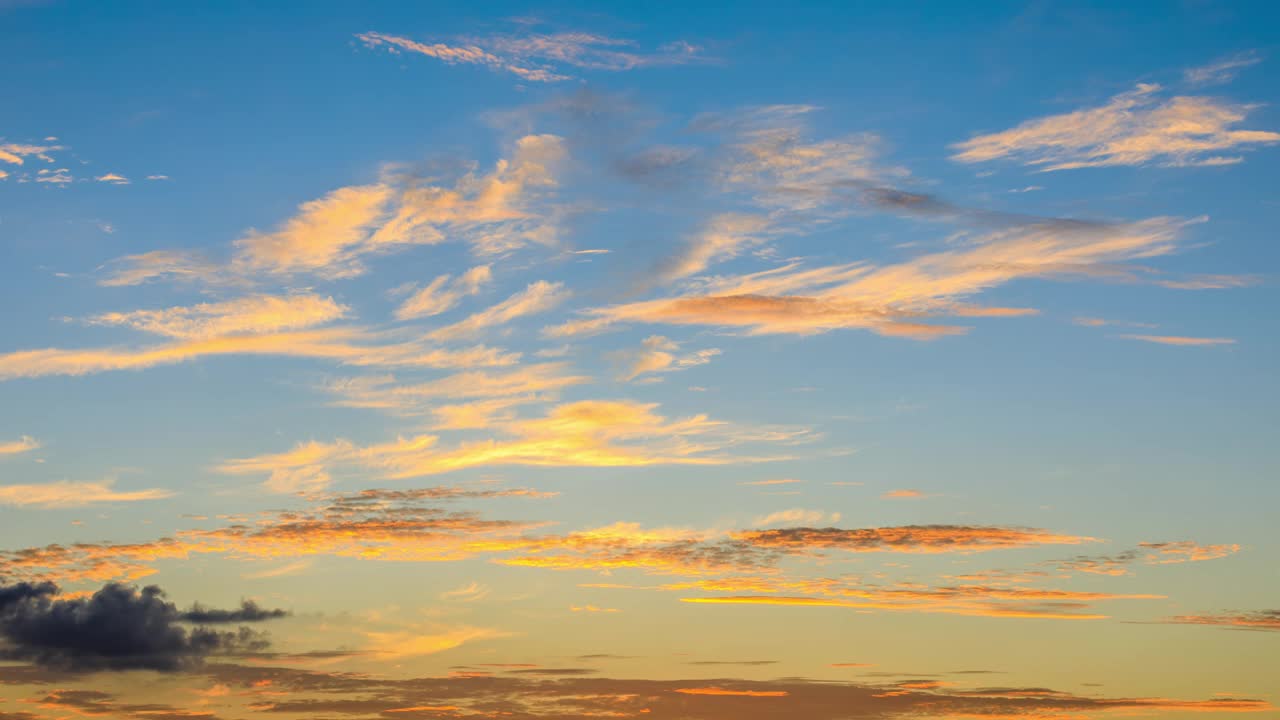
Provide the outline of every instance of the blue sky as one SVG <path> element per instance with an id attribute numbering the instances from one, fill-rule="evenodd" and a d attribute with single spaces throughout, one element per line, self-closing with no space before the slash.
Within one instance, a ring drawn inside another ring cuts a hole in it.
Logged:
<path id="1" fill-rule="evenodd" d="M 659 718 L 908 716 L 1097 717 L 1128 713 L 1273 716 L 1276 653 L 1277 350 L 1277 17 L 1268 3 L 704 4 L 642 8 L 571 4 L 0 2 L 5 101 L 0 111 L 0 586 L 0 644 L 0 718 L 60 717 L 66 711 L 145 716 L 134 696 L 177 714 L 313 716 L 316 699 L 339 693 L 350 717 L 485 717 L 495 696 L 523 717 L 578 718 L 600 711 Z M 178 646 L 110 646 L 93 633 L 151 616 L 182 638 Z M 284 612 L 258 617 L 247 606 L 215 620 L 180 608 L 244 602 Z M 195 646 L 197 633 L 238 622 L 265 627 Z M 54 641 L 34 630 L 74 615 L 76 641 Z M 371 684 L 333 687 L 354 671 Z M 155 583 L 167 601 L 133 589 Z"/>

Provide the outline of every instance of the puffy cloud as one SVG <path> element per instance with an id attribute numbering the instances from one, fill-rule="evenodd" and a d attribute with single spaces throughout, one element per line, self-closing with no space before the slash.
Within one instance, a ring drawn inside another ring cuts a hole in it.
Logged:
<path id="1" fill-rule="evenodd" d="M 221 632 L 202 627 L 187 629 L 179 623 L 201 623 L 250 622 L 283 616 L 281 611 L 265 611 L 250 603 L 233 612 L 196 607 L 184 612 L 168 601 L 159 587 L 151 586 L 141 589 L 110 583 L 88 597 L 58 599 L 59 588 L 51 583 L 20 583 L 0 587 L 0 637 L 4 637 L 0 655 L 9 659 L 26 661 L 47 667 L 77 671 L 146 669 L 173 672 L 199 663 L 208 656 L 265 648 L 267 642 L 258 634 L 244 627 L 237 632 Z"/>
<path id="2" fill-rule="evenodd" d="M 1198 166 L 1240 163 L 1243 157 L 1217 154 L 1280 141 L 1280 132 L 1233 129 L 1248 116 L 1251 106 L 1226 104 L 1207 97 L 1179 96 L 1161 100 L 1159 84 L 1140 84 L 1133 90 L 1116 96 L 1103 106 L 1025 122 L 1010 130 L 979 136 L 952 146 L 957 152 L 952 159 L 969 163 L 1011 158 L 1044 171 L 1110 166 L 1138 166 L 1156 163 L 1166 166 Z"/>

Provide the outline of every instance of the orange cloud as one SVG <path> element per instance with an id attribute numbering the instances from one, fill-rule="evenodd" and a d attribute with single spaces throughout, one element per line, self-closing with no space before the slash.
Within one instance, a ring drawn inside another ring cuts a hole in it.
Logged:
<path id="1" fill-rule="evenodd" d="M 1165 166 L 1214 166 L 1241 162 L 1243 157 L 1214 154 L 1280 142 L 1280 132 L 1233 129 L 1246 118 L 1251 106 L 1230 105 L 1208 97 L 1176 96 L 1162 101 L 1159 96 L 1162 89 L 1158 84 L 1140 84 L 1133 90 L 1115 96 L 1102 106 L 1026 122 L 1009 130 L 976 137 L 953 146 L 958 151 L 952 159 L 969 163 L 1011 158 L 1045 171 L 1108 166 L 1138 166 L 1155 163 Z"/>
<path id="2" fill-rule="evenodd" d="M 1125 334 L 1118 337 L 1126 339 L 1158 344 L 1181 346 L 1211 346 L 1236 344 L 1236 340 L 1232 338 L 1219 338 L 1151 335 L 1137 334 Z"/>
<path id="3" fill-rule="evenodd" d="M 713 686 L 707 687 L 685 688 L 676 688 L 674 692 L 689 695 L 729 696 L 744 697 L 785 697 L 789 695 L 788 691 L 736 690 Z"/>
<path id="4" fill-rule="evenodd" d="M 912 553 L 973 552 L 1051 544 L 1077 545 L 1097 541 L 1088 537 L 1055 534 L 1042 529 L 986 526 L 939 525 L 851 529 L 798 527 L 770 530 L 739 531 L 733 534 L 733 538 L 757 547 L 804 552 L 813 550 L 836 549 L 854 552 L 908 552 Z"/>
<path id="5" fill-rule="evenodd" d="M 19 454 L 29 452 L 40 448 L 42 444 L 34 438 L 25 435 L 14 441 L 0 442 L 0 457 Z"/>
<path id="6" fill-rule="evenodd" d="M 74 508 L 103 503 L 148 501 L 172 497 L 175 493 L 169 490 L 155 488 L 135 491 L 120 491 L 113 488 L 114 478 L 97 482 L 73 482 L 67 481 L 39 484 L 24 484 L 0 486 L 0 505 L 37 508 Z"/>
<path id="7" fill-rule="evenodd" d="M 1254 630 L 1280 631 L 1280 610 L 1261 610 L 1259 611 L 1210 615 L 1184 615 L 1171 618 L 1165 622 L 1183 624 L 1208 625 L 1241 629 Z"/>

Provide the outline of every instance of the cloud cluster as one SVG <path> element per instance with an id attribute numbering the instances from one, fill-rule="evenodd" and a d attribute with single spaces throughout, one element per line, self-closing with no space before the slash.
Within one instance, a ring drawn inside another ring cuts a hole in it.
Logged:
<path id="1" fill-rule="evenodd" d="M 287 615 L 283 610 L 265 610 L 247 601 L 238 610 L 224 611 L 196 606 L 186 612 L 177 609 L 157 586 L 138 589 L 110 583 L 88 597 L 58 598 L 59 588 L 51 583 L 17 583 L 0 587 L 0 657 L 30 662 L 46 667 L 76 671 L 144 669 L 170 671 L 189 668 L 207 657 L 262 649 L 268 644 L 261 635 L 244 626 L 237 631 L 216 631 L 203 625 L 262 621 Z M 182 623 L 195 623 L 198 627 L 186 628 Z"/>

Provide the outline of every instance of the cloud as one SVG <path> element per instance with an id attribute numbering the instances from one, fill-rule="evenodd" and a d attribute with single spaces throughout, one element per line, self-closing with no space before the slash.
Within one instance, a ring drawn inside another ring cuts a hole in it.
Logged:
<path id="1" fill-rule="evenodd" d="M 268 643 L 258 634 L 244 627 L 237 632 L 221 632 L 202 627 L 187 629 L 180 622 L 247 622 L 280 617 L 277 611 L 263 611 L 255 605 L 246 604 L 236 611 L 219 611 L 196 607 L 186 613 L 177 609 L 157 586 L 141 589 L 110 583 L 88 597 L 60 599 L 57 585 L 20 583 L 0 587 L 0 635 L 4 641 L 0 655 L 8 659 L 31 662 L 44 667 L 77 671 L 146 669 L 166 672 L 193 667 L 209 656 L 261 649 Z"/>
<path id="2" fill-rule="evenodd" d="M 119 491 L 114 489 L 114 478 L 97 482 L 77 482 L 65 481 L 40 484 L 21 484 L 0 486 L 0 505 L 51 509 L 83 507 L 94 504 L 120 502 L 132 502 L 162 499 L 172 497 L 175 493 L 169 490 L 156 488 L 132 491 Z"/>
<path id="3" fill-rule="evenodd" d="M 1236 340 L 1232 338 L 1217 338 L 1136 334 L 1125 334 L 1118 336 L 1124 339 L 1134 340 L 1158 344 L 1180 346 L 1205 346 L 1228 345 L 1236 344 Z"/>
<path id="4" fill-rule="evenodd" d="M 1201 700 L 1158 697 L 1125 697 L 1100 694 L 1079 695 L 1043 687 L 990 687 L 966 689 L 916 681 L 893 683 L 811 681 L 793 678 L 765 681 L 725 678 L 712 681 L 688 679 L 645 680 L 576 675 L 545 677 L 527 674 L 478 677 L 425 677 L 394 679 L 351 673 L 322 673 L 280 668 L 258 668 L 220 664 L 207 669 L 208 679 L 247 693 L 266 691 L 253 706 L 257 712 L 315 717 L 319 716 L 374 717 L 393 710 L 427 707 L 455 707 L 447 712 L 462 715 L 484 715 L 497 711 L 528 718 L 644 717 L 656 720 L 733 717 L 748 720 L 785 717 L 812 720 L 847 720 L 851 718 L 968 718 L 1060 720 L 1071 718 L 1153 713 L 1162 717 L 1180 712 L 1261 713 L 1275 710 L 1266 700 L 1224 696 Z M 270 686 L 254 685 L 269 680 Z"/>
<path id="5" fill-rule="evenodd" d="M 484 285 L 490 282 L 492 278 L 491 268 L 486 264 L 469 269 L 456 279 L 446 274 L 437 277 L 425 287 L 415 292 L 396 309 L 395 315 L 398 320 L 404 320 L 437 315 L 452 309 L 466 296 L 476 295 Z"/>
<path id="6" fill-rule="evenodd" d="M 819 510 L 806 510 L 798 508 L 778 511 L 754 519 L 753 524 L 760 526 L 766 526 L 778 524 L 794 524 L 798 523 L 815 524 L 827 522 L 838 522 L 841 517 L 840 513 L 829 513 Z"/>
<path id="7" fill-rule="evenodd" d="M 820 550 L 840 550 L 852 552 L 902 552 L 911 553 L 976 552 L 1043 545 L 1073 545 L 1095 542 L 1095 538 L 1056 534 L 1043 529 L 1011 527 L 955 525 L 916 525 L 910 526 L 859 528 L 855 529 L 799 527 L 765 530 L 738 531 L 732 534 L 735 539 L 755 547 L 777 549 L 792 552 L 810 552 Z"/>
<path id="8" fill-rule="evenodd" d="M 393 376 L 360 377 L 331 382 L 324 386 L 325 390 L 338 396 L 337 404 L 342 406 L 377 409 L 408 415 L 434 413 L 452 427 L 458 427 L 456 414 L 464 407 L 477 413 L 474 417 L 484 421 L 469 423 L 465 427 L 485 427 L 495 423 L 493 412 L 509 409 L 517 405 L 553 399 L 560 390 L 591 381 L 589 376 L 568 374 L 568 364 L 561 362 L 531 364 L 507 371 L 491 371 L 477 370 L 458 373 L 424 383 L 398 384 Z M 478 400 L 483 400 L 479 405 L 441 406 L 441 400 Z M 494 399 L 497 403 L 486 403 Z"/>
<path id="9" fill-rule="evenodd" d="M 399 659 L 434 654 L 459 647 L 472 641 L 504 637 L 508 634 L 493 629 L 467 626 L 461 626 L 442 630 L 416 629 L 409 631 L 383 632 L 364 632 L 369 641 L 365 650 L 388 659 Z"/>
<path id="10" fill-rule="evenodd" d="M 1150 551 L 1143 560 L 1149 564 L 1173 564 L 1187 562 L 1195 562 L 1223 558 L 1240 551 L 1240 545 L 1234 544 L 1201 545 L 1192 541 L 1180 541 L 1178 542 L 1141 542 L 1138 547 Z"/>
<path id="11" fill-rule="evenodd" d="M 1164 621 L 1168 623 L 1181 624 L 1207 625 L 1247 630 L 1274 631 L 1280 631 L 1280 610 L 1260 610 L 1256 611 L 1219 614 L 1215 615 L 1189 615 L 1175 616 Z"/>
<path id="12" fill-rule="evenodd" d="M 673 590 L 694 588 L 712 592 L 732 592 L 736 591 L 780 593 L 680 598 L 685 603 L 717 605 L 758 605 L 808 607 L 828 607 L 906 612 L 936 613 L 999 618 L 1029 618 L 1071 620 L 1096 620 L 1108 617 L 1091 610 L 1091 604 L 1102 601 L 1163 599 L 1162 595 L 1140 594 L 1122 594 L 982 585 L 955 585 L 929 586 L 906 582 L 888 586 L 828 579 L 801 579 L 789 581 L 773 577 L 744 577 L 694 581 L 665 587 Z"/>
<path id="13" fill-rule="evenodd" d="M 740 485 L 751 486 L 766 486 L 790 484 L 795 484 L 803 482 L 802 480 L 787 478 L 782 478 L 780 479 L 770 479 L 754 481 L 748 481 L 739 483 Z"/>
<path id="14" fill-rule="evenodd" d="M 517 138 L 510 150 L 510 157 L 498 160 L 490 173 L 465 172 L 448 187 L 391 166 L 380 182 L 339 188 L 300 205 L 296 213 L 271 231 L 250 230 L 232 244 L 232 256 L 227 263 L 212 262 L 191 251 L 163 250 L 120 258 L 106 265 L 108 274 L 100 283 L 112 286 L 133 285 L 163 277 L 227 284 L 244 283 L 261 276 L 311 274 L 327 279 L 349 278 L 367 272 L 363 260 L 367 255 L 388 253 L 414 245 L 431 245 L 453 240 L 466 241 L 477 254 L 494 255 L 510 252 L 531 242 L 553 244 L 556 236 L 554 209 L 532 207 L 543 199 L 543 191 L 556 187 L 556 173 L 567 155 L 561 138 L 553 135 L 530 135 Z"/>
<path id="15" fill-rule="evenodd" d="M 287 617 L 291 613 L 281 609 L 264 609 L 251 600 L 242 600 L 240 608 L 232 610 L 223 610 L 204 607 L 197 603 L 188 610 L 180 613 L 177 617 L 181 621 L 199 624 L 224 624 L 233 623 L 256 622 Z"/>
<path id="16" fill-rule="evenodd" d="M 277 331 L 302 329 L 324 324 L 345 317 L 350 311 L 349 307 L 336 303 L 332 298 L 309 294 L 297 294 L 288 296 L 253 295 L 219 303 L 204 303 L 192 306 L 98 314 L 85 319 L 89 324 L 125 326 L 141 331 L 184 340 L 204 340 L 234 335 L 271 333 Z"/>
<path id="17" fill-rule="evenodd" d="M 673 692 L 689 695 L 718 696 L 745 697 L 785 697 L 789 695 L 789 691 L 781 690 L 742 690 L 728 689 L 717 686 L 708 686 L 706 687 L 676 688 Z"/>
<path id="18" fill-rule="evenodd" d="M 296 215 L 274 231 L 266 233 L 252 231 L 235 243 L 237 250 L 236 263 L 247 270 L 282 273 L 286 272 L 313 271 L 329 277 L 340 277 L 357 274 L 361 271 L 354 258 L 355 248 L 364 243 L 383 217 L 393 197 L 393 189 L 387 185 L 375 185 L 344 187 L 330 193 L 323 198 L 303 203 Z"/>
<path id="19" fill-rule="evenodd" d="M 918 490 L 910 489 L 901 489 L 883 492 L 881 496 L 882 499 L 917 499 L 927 497 L 927 495 Z"/>
<path id="20" fill-rule="evenodd" d="M 711 264 L 735 257 L 743 250 L 759 244 L 770 229 L 770 221 L 766 217 L 737 213 L 723 213 L 712 218 L 701 231 L 689 239 L 680 251 L 664 259 L 657 268 L 652 282 L 665 284 L 705 271 Z"/>
<path id="21" fill-rule="evenodd" d="M 1112 166 L 1211 166 L 1242 162 L 1242 157 L 1216 153 L 1241 151 L 1260 144 L 1272 144 L 1280 140 L 1280 132 L 1232 129 L 1245 119 L 1254 106 L 1226 104 L 1208 97 L 1178 96 L 1161 100 L 1159 84 L 1139 84 L 1134 90 L 1115 96 L 1103 106 L 1025 122 L 1010 130 L 975 137 L 954 145 L 954 160 L 971 164 L 1009 157 L 1042 171 Z"/>
<path id="22" fill-rule="evenodd" d="M 225 336 L 181 340 L 167 344 L 131 348 L 111 347 L 76 349 L 49 348 L 0 354 L 0 380 L 61 375 L 77 376 L 119 370 L 134 370 L 178 363 L 203 357 L 234 355 L 260 355 L 325 359 L 352 366 L 449 368 L 467 366 L 497 366 L 514 364 L 520 355 L 482 346 L 453 349 L 444 349 L 420 340 L 386 341 L 395 335 L 380 334 L 356 327 Z"/>
<path id="23" fill-rule="evenodd" d="M 624 381 L 631 381 L 642 375 L 683 370 L 708 363 L 722 351 L 713 348 L 700 350 L 679 357 L 673 353 L 679 350 L 680 344 L 661 335 L 653 335 L 642 341 L 641 347 L 636 349 L 615 351 L 608 354 L 609 358 L 623 367 L 618 379 Z"/>
<path id="24" fill-rule="evenodd" d="M 48 154 L 66 148 L 56 145 L 41 145 L 17 143 L 2 143 L 0 147 L 0 162 L 21 166 L 25 164 L 25 160 L 29 157 L 34 157 L 49 162 L 53 162 L 53 158 Z"/>
<path id="25" fill-rule="evenodd" d="M 0 442 L 0 457 L 19 454 L 29 452 L 40 448 L 42 444 L 33 437 L 24 435 L 15 441 L 10 441 Z"/>
<path id="26" fill-rule="evenodd" d="M 98 182 L 104 182 L 116 185 L 126 185 L 131 183 L 126 177 L 110 172 L 101 176 L 97 176 L 93 179 Z"/>
<path id="27" fill-rule="evenodd" d="M 168 278 L 190 282 L 215 282 L 221 280 L 222 269 L 194 251 L 170 250 L 158 250 L 118 258 L 102 266 L 107 274 L 98 284 L 107 287 L 115 287 L 139 285 L 160 278 Z"/>
<path id="28" fill-rule="evenodd" d="M 617 613 L 622 611 L 615 608 L 607 608 L 595 606 L 595 605 L 588 604 L 581 606 L 570 606 L 570 611 L 584 613 Z"/>
<path id="29" fill-rule="evenodd" d="M 1116 226 L 1048 220 L 990 232 L 960 248 L 926 254 L 900 263 L 879 267 L 860 262 L 802 270 L 796 263 L 748 275 L 707 279 L 683 295 L 584 310 L 584 317 L 544 329 L 545 336 L 560 337 L 592 333 L 627 322 L 738 327 L 750 334 L 816 334 L 836 329 L 861 328 L 885 335 L 927 339 L 966 332 L 964 327 L 922 322 L 937 317 L 1015 317 L 1036 312 L 1026 308 L 976 307 L 965 302 L 969 297 L 1018 279 L 1049 278 L 1130 277 L 1120 263 L 1167 254 L 1176 247 L 1177 234 L 1188 222 L 1158 218 Z"/>
<path id="30" fill-rule="evenodd" d="M 1223 84 L 1231 81 L 1243 69 L 1262 62 L 1262 55 L 1256 51 L 1246 51 L 1220 59 L 1206 65 L 1187 69 L 1183 73 L 1184 80 L 1190 85 L 1199 86 Z"/>
<path id="31" fill-rule="evenodd" d="M 450 340 L 473 335 L 482 330 L 506 324 L 516 319 L 554 309 L 571 295 L 562 282 L 553 283 L 544 281 L 537 281 L 527 286 L 524 290 L 512 295 L 501 303 L 471 315 L 459 322 L 436 329 L 428 335 L 435 340 Z"/>
<path id="32" fill-rule="evenodd" d="M 564 73 L 566 68 L 616 72 L 648 67 L 680 65 L 700 60 L 699 49 L 687 43 L 680 42 L 668 44 L 651 53 L 634 51 L 634 42 L 585 32 L 564 32 L 551 34 L 503 35 L 461 39 L 456 45 L 440 42 L 422 43 L 403 37 L 374 32 L 367 32 L 356 35 L 367 47 L 384 47 L 393 52 L 408 52 L 427 56 L 447 63 L 480 65 L 498 71 L 511 73 L 528 82 L 555 82 L 573 79 Z"/>
<path id="33" fill-rule="evenodd" d="M 465 602 L 473 602 L 481 600 L 488 596 L 491 589 L 474 581 L 466 585 L 462 586 L 453 590 L 443 592 L 439 595 L 441 599 Z"/>
<path id="34" fill-rule="evenodd" d="M 332 466 L 351 466 L 374 470 L 390 480 L 420 477 L 475 467 L 502 466 L 567 467 L 635 467 L 661 465 L 718 465 L 776 460 L 781 456 L 748 456 L 724 452 L 739 444 L 793 442 L 809 433 L 806 429 L 753 431 L 710 420 L 703 414 L 673 421 L 655 413 L 656 405 L 630 401 L 592 400 L 554 405 L 544 417 L 498 423 L 496 427 L 507 438 L 462 443 L 450 448 L 440 447 L 438 435 L 420 435 L 362 447 L 341 439 L 330 443 L 309 442 L 283 453 L 233 460 L 223 464 L 219 470 L 234 474 L 269 474 L 271 482 L 284 491 L 292 491 L 294 473 L 314 478 Z"/>

